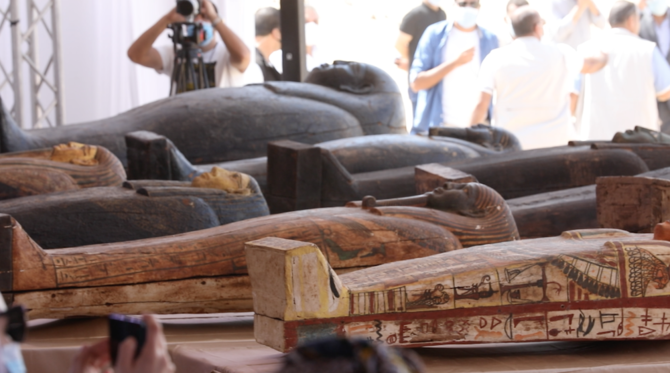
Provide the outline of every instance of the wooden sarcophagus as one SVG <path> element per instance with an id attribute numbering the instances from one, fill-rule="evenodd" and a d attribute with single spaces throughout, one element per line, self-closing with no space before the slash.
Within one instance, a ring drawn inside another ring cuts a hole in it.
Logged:
<path id="1" fill-rule="evenodd" d="M 21 152 L 0 154 L 0 199 L 7 199 L 56 192 L 103 186 L 118 186 L 122 184 L 126 177 L 123 167 L 118 159 L 104 147 L 94 147 L 82 144 L 70 143 L 55 146 L 51 149 L 43 149 Z"/>
<path id="2" fill-rule="evenodd" d="M 111 312 L 128 313 L 200 313 L 252 310 L 251 292 L 244 252 L 244 243 L 270 236 L 314 242 L 322 248 L 332 267 L 339 271 L 431 255 L 474 245 L 519 239 L 513 219 L 502 198 L 489 188 L 480 184 L 472 183 L 439 190 L 428 196 L 430 208 L 423 207 L 335 208 L 309 210 L 256 218 L 212 228 L 177 235 L 133 241 L 50 250 L 41 249 L 11 216 L 3 215 L 0 239 L 0 290 L 8 301 L 25 305 L 31 318 L 85 315 L 105 315 Z M 439 211 L 439 206 L 450 206 Z"/>
<path id="3" fill-rule="evenodd" d="M 18 127 L 0 100 L 0 152 L 13 152 L 41 148 L 69 141 L 73 141 L 106 147 L 126 165 L 125 134 L 141 130 L 152 131 L 172 139 L 189 161 L 196 164 L 221 162 L 265 156 L 267 143 L 274 140 L 289 139 L 311 144 L 347 137 L 392 133 L 406 133 L 405 118 L 401 95 L 396 84 L 389 75 L 374 66 L 355 62 L 346 62 L 316 69 L 309 74 L 305 83 L 277 82 L 234 88 L 199 90 L 160 100 L 103 120 L 51 128 L 24 131 Z"/>
<path id="4" fill-rule="evenodd" d="M 257 184 L 252 178 L 248 186 L 250 193 L 246 194 L 233 193 L 218 189 L 193 187 L 190 182 L 142 180 L 125 182 L 123 186 L 113 187 L 100 187 L 25 197 L 0 202 L 0 213 L 11 215 L 42 249 L 50 249 L 119 242 L 166 236 L 210 228 L 239 221 L 269 215 L 269 210 Z"/>
<path id="5" fill-rule="evenodd" d="M 473 247 L 423 258 L 391 263 L 338 275 L 332 269 L 319 249 L 314 244 L 271 238 L 248 243 L 246 247 L 247 263 L 254 293 L 255 337 L 257 341 L 280 351 L 286 351 L 311 339 L 339 335 L 366 338 L 396 346 L 411 347 L 445 344 L 501 343 L 512 342 L 622 340 L 670 339 L 670 269 L 670 241 L 647 234 L 632 234 L 618 230 L 584 230 L 564 232 L 560 237 L 516 241 Z"/>

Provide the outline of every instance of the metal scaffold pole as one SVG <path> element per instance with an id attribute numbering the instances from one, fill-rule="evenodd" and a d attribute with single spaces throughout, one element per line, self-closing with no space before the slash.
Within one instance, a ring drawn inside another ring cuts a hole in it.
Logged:
<path id="1" fill-rule="evenodd" d="M 0 8 L 0 33 L 2 33 L 5 19 L 9 19 L 11 31 L 12 49 L 12 70 L 8 69 L 0 63 L 0 90 L 6 84 L 11 84 L 14 95 L 14 104 L 11 113 L 22 128 L 38 128 L 46 126 L 58 126 L 63 124 L 64 118 L 64 108 L 62 78 L 62 67 L 60 21 L 60 0 L 41 1 L 41 6 L 37 0 L 10 0 L 9 9 L 4 13 Z M 25 70 L 28 74 L 29 80 L 29 95 L 25 94 L 23 80 Z M 21 19 L 19 3 L 24 2 L 26 6 L 25 21 Z M 24 105 L 29 102 L 31 118 L 26 118 L 23 112 Z M 40 46 L 38 37 L 46 35 L 51 41 Z"/>

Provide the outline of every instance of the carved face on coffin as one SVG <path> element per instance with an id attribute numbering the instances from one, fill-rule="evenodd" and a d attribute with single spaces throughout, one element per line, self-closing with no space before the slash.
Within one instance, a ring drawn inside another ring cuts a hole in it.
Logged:
<path id="1" fill-rule="evenodd" d="M 249 188 L 250 178 L 248 175 L 242 173 L 230 171 L 217 167 L 213 167 L 211 171 L 200 175 L 193 180 L 191 185 L 194 187 L 218 189 L 231 193 L 243 195 L 251 195 L 251 189 Z"/>
<path id="2" fill-rule="evenodd" d="M 68 163 L 85 166 L 91 166 L 99 164 L 95 158 L 97 154 L 97 147 L 74 142 L 68 142 L 70 143 L 54 145 L 50 160 L 58 162 Z"/>
<path id="3" fill-rule="evenodd" d="M 324 86 L 349 93 L 358 94 L 366 94 L 387 92 L 390 93 L 398 93 L 397 85 L 391 80 L 389 76 L 376 67 L 362 63 L 343 61 L 335 61 L 332 65 L 324 64 L 312 70 L 307 77 L 305 82 Z"/>
<path id="4" fill-rule="evenodd" d="M 660 132 L 652 130 L 642 127 L 636 126 L 634 130 L 627 130 L 624 132 L 617 132 L 613 138 L 611 142 L 618 143 L 657 143 L 670 144 L 670 136 Z"/>
<path id="5" fill-rule="evenodd" d="M 455 183 L 448 183 L 443 187 L 437 188 L 433 192 L 427 193 L 428 198 L 427 207 L 471 217 L 482 217 L 492 210 L 498 208 L 502 202 L 501 198 L 486 186 L 476 183 L 469 183 L 465 184 Z"/>

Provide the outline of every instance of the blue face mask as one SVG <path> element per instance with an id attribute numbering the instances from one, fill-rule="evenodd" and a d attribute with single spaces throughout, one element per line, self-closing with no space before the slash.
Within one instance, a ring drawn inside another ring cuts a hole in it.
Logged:
<path id="1" fill-rule="evenodd" d="M 213 40 L 214 36 L 214 29 L 211 23 L 202 23 L 202 27 L 204 34 L 204 40 L 198 45 L 202 46 L 206 46 L 207 45 Z"/>
<path id="2" fill-rule="evenodd" d="M 21 352 L 19 344 L 13 342 L 2 346 L 2 363 L 4 364 L 5 368 L 8 373 L 26 373 L 26 369 Z"/>
<path id="3" fill-rule="evenodd" d="M 454 21 L 459 25 L 467 29 L 474 27 L 476 24 L 478 16 L 478 9 L 470 7 L 457 7 L 454 17 Z"/>

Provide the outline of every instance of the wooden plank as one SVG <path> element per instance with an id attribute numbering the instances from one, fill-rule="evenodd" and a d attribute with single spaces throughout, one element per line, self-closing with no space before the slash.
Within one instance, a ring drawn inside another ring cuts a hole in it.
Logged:
<path id="1" fill-rule="evenodd" d="M 168 139 L 163 136 L 147 131 L 135 131 L 125 135 L 125 139 L 128 165 L 128 178 L 131 180 L 151 179 L 168 180 L 172 180 L 171 169 L 171 161 L 168 149 Z"/>
<path id="2" fill-rule="evenodd" d="M 670 242 L 644 234 L 633 234 L 613 228 L 564 232 L 560 237 L 506 242 L 469 248 L 408 261 L 402 261 L 363 269 L 338 276 L 331 273 L 331 286 L 319 286 L 316 294 L 308 285 L 319 281 L 329 266 L 316 247 L 278 240 L 265 244 L 265 250 L 273 250 L 277 256 L 248 256 L 248 266 L 285 268 L 284 285 L 287 290 L 277 296 L 287 296 L 280 303 L 286 308 L 273 310 L 274 317 L 257 312 L 261 316 L 284 322 L 259 323 L 255 332 L 258 341 L 285 351 L 313 339 L 339 335 L 375 340 L 396 346 L 413 347 L 447 344 L 508 343 L 550 341 L 641 340 L 670 339 L 670 323 L 667 316 L 670 312 L 670 280 L 666 274 L 670 265 Z M 267 280 L 266 274 L 251 273 L 252 283 Z M 254 288 L 255 299 L 263 299 L 265 288 Z"/>
<path id="3" fill-rule="evenodd" d="M 13 252 L 12 248 L 13 234 L 13 230 L 12 217 L 6 214 L 0 214 L 0 292 L 8 292 L 13 290 Z"/>
<path id="4" fill-rule="evenodd" d="M 477 182 L 477 179 L 473 176 L 452 168 L 436 163 L 432 163 L 430 164 L 415 166 L 415 175 L 416 193 L 419 194 L 430 192 L 443 185 L 450 182 L 457 183 L 462 183 Z"/>
<path id="5" fill-rule="evenodd" d="M 320 207 L 321 191 L 321 173 L 322 169 L 321 150 L 317 147 L 288 140 L 284 140 L 268 143 L 267 175 L 268 191 L 266 198 L 272 214 Z"/>
<path id="6" fill-rule="evenodd" d="M 105 316 L 111 312 L 127 314 L 140 314 L 146 312 L 161 314 L 208 313 L 248 311 L 252 309 L 251 288 L 249 276 L 228 276 L 226 277 L 213 277 L 120 286 L 76 288 L 68 289 L 13 293 L 14 303 L 24 305 L 27 309 L 29 319 L 48 318 L 62 318 L 74 316 Z"/>
<path id="7" fill-rule="evenodd" d="M 634 232 L 642 232 L 646 233 L 653 232 L 655 225 L 670 219 L 670 181 L 666 180 L 644 177 L 604 177 L 598 179 L 596 191 L 597 199 L 597 210 L 598 222 L 601 227 L 625 229 Z"/>

